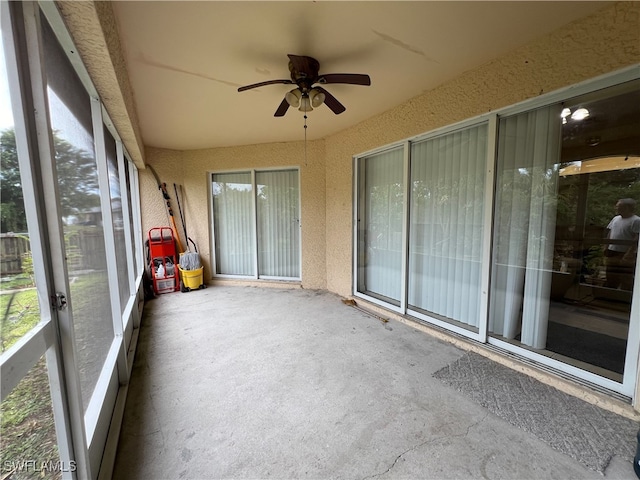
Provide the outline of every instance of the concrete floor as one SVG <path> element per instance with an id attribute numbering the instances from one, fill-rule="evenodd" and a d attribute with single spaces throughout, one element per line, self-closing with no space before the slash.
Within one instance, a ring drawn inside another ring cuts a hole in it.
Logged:
<path id="1" fill-rule="evenodd" d="M 319 478 L 369 479 L 373 478 L 602 479 L 602 475 L 585 467 L 530 434 L 511 425 L 431 376 L 434 372 L 462 356 L 464 351 L 396 321 L 386 323 L 342 303 L 340 298 L 328 292 L 231 286 L 214 286 L 201 291 L 163 295 L 147 303 L 127 402 L 113 479 L 206 479 Z M 635 478 L 631 459 L 614 457 L 605 473 L 605 478 Z"/>

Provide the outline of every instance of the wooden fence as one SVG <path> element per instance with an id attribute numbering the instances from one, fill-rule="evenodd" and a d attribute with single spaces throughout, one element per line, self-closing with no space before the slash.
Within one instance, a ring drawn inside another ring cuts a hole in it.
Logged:
<path id="1" fill-rule="evenodd" d="M 66 253 L 68 265 L 70 271 L 84 270 L 105 269 L 105 250 L 104 237 L 102 228 L 91 226 L 72 227 L 65 233 Z M 19 234 L 7 233 L 0 235 L 0 275 L 5 276 L 23 273 L 23 255 L 31 250 L 27 234 Z"/>
<path id="2" fill-rule="evenodd" d="M 22 273 L 22 265 L 23 255 L 30 251 L 28 236 L 25 234 L 4 233 L 0 235 L 0 273 L 2 276 L 9 275 L 13 275 Z"/>

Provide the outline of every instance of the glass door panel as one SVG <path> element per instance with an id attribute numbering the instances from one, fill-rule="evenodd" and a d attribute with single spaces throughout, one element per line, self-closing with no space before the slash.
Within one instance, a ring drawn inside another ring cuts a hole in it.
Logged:
<path id="1" fill-rule="evenodd" d="M 620 382 L 624 371 L 636 266 L 640 218 L 637 214 L 640 199 L 640 86 L 637 82 L 571 100 L 564 105 L 562 150 L 558 186 L 558 211 L 555 234 L 550 314 L 546 348 L 571 363 Z"/>
<path id="2" fill-rule="evenodd" d="M 256 172 L 256 205 L 258 249 L 258 274 L 262 277 L 300 278 L 300 226 L 298 173 L 295 169 L 284 171 L 272 171 Z"/>
<path id="3" fill-rule="evenodd" d="M 233 173 L 213 174 L 212 183 L 212 192 L 214 227 L 216 270 L 217 274 L 242 275 L 255 275 L 255 226 L 253 212 L 253 187 L 250 171 L 241 173 Z"/>
<path id="4" fill-rule="evenodd" d="M 403 146 L 392 150 L 360 159 L 359 164 L 359 191 L 360 196 L 358 206 L 358 244 L 357 286 L 358 292 L 369 295 L 399 306 L 400 302 L 402 281 L 402 258 L 404 247 L 402 240 L 404 201 L 404 181 L 403 177 L 404 163 Z"/>
<path id="5" fill-rule="evenodd" d="M 631 318 L 636 267 L 640 218 L 637 214 L 640 188 L 640 82 L 633 82 L 572 99 L 563 104 L 503 119 L 500 123 L 490 324 L 490 334 L 556 360 L 620 383 L 623 379 L 630 322 L 640 320 Z"/>
<path id="6" fill-rule="evenodd" d="M 487 143 L 487 125 L 480 125 L 414 144 L 411 148 L 411 186 L 408 302 L 410 307 L 477 331 L 480 312 L 483 221 Z"/>

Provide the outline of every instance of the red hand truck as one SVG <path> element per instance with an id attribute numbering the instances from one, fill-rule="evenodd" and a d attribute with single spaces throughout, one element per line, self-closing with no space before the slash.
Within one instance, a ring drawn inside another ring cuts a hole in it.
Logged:
<path id="1" fill-rule="evenodd" d="M 177 264 L 176 245 L 171 227 L 157 227 L 149 230 L 148 235 L 148 241 L 150 262 L 149 269 L 153 284 L 153 289 L 155 294 L 171 293 L 179 290 L 179 272 Z"/>

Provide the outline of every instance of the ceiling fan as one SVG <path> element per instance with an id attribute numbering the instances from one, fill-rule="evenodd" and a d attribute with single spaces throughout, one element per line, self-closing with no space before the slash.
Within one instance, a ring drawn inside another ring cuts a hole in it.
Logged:
<path id="1" fill-rule="evenodd" d="M 249 85 L 238 88 L 238 92 L 273 84 L 294 84 L 298 86 L 287 93 L 273 116 L 279 117 L 284 116 L 290 106 L 305 112 L 310 111 L 324 103 L 336 114 L 343 113 L 347 109 L 329 92 L 319 85 L 332 84 L 348 84 L 370 86 L 371 82 L 370 77 L 365 74 L 336 73 L 332 74 L 319 74 L 319 62 L 312 57 L 289 54 L 289 68 L 291 75 L 291 79 L 270 80 Z"/>

